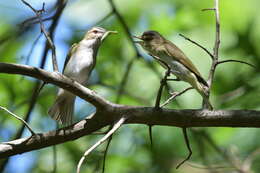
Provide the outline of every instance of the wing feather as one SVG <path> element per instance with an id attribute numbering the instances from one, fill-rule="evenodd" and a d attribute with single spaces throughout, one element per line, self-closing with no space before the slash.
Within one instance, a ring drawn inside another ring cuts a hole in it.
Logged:
<path id="1" fill-rule="evenodd" d="M 163 44 L 166 46 L 164 46 L 166 51 L 169 56 L 174 58 L 174 59 L 182 64 L 192 72 L 196 75 L 197 79 L 206 86 L 208 86 L 207 82 L 204 80 L 200 73 L 191 61 L 191 60 L 187 58 L 187 57 L 176 45 L 171 42 L 167 40 L 166 41 L 167 44 Z"/>
<path id="2" fill-rule="evenodd" d="M 72 54 L 76 52 L 77 48 L 77 45 L 79 44 L 75 43 L 71 46 L 71 47 L 67 55 L 64 63 L 63 72 L 61 73 L 64 73 L 65 68 L 71 58 Z"/>

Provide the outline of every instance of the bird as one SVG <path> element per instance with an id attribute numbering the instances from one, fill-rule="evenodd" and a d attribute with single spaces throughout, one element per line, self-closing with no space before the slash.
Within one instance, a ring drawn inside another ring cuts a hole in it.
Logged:
<path id="1" fill-rule="evenodd" d="M 205 109 L 213 110 L 213 108 L 209 100 L 208 95 L 208 83 L 204 79 L 200 73 L 192 62 L 184 53 L 184 52 L 173 43 L 165 38 L 157 31 L 150 30 L 145 32 L 140 36 L 132 36 L 139 40 L 134 43 L 140 44 L 144 50 L 145 50 L 165 68 L 170 69 L 170 73 L 176 76 L 180 80 L 184 81 L 190 84 L 194 88 L 198 91 L 198 93 L 202 96 L 205 103 Z"/>
<path id="2" fill-rule="evenodd" d="M 96 62 L 96 57 L 100 46 L 102 42 L 110 33 L 118 33 L 115 31 L 107 31 L 106 29 L 99 27 L 94 27 L 88 30 L 81 41 L 72 45 L 67 55 L 64 65 L 62 73 L 66 76 L 79 83 L 85 85 L 87 82 L 92 71 L 95 66 Z M 57 96 L 53 104 L 48 111 L 48 114 L 55 120 L 64 125 L 72 124 L 73 115 L 74 109 L 75 95 L 59 87 L 58 91 Z"/>

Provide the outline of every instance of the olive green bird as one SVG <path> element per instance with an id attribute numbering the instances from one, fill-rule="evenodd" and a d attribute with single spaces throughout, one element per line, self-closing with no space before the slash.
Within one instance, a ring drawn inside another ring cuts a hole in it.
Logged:
<path id="1" fill-rule="evenodd" d="M 140 36 L 133 36 L 141 41 L 135 41 L 139 44 L 166 69 L 170 68 L 170 72 L 175 75 L 179 79 L 189 83 L 192 87 L 196 89 L 203 98 L 205 103 L 206 103 L 205 108 L 212 110 L 213 108 L 208 98 L 208 84 L 203 78 L 200 73 L 194 65 L 180 49 L 174 44 L 170 41 L 164 38 L 161 34 L 156 31 L 146 31 Z"/>

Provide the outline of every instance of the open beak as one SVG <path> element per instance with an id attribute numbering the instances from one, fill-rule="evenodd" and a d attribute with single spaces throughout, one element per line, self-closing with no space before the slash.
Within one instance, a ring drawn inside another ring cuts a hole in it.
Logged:
<path id="1" fill-rule="evenodd" d="M 134 43 L 142 44 L 143 42 L 143 40 L 141 36 L 134 36 L 134 35 L 131 37 L 139 39 L 138 41 L 134 41 Z"/>
<path id="2" fill-rule="evenodd" d="M 101 41 L 102 41 L 110 34 L 117 34 L 119 32 L 115 31 L 106 31 L 106 33 L 102 36 Z"/>

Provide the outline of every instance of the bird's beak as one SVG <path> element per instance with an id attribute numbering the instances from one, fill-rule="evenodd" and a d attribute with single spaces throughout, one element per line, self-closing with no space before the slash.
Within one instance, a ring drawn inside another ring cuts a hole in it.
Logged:
<path id="1" fill-rule="evenodd" d="M 110 34 L 117 34 L 119 32 L 115 31 L 106 31 L 104 35 L 102 36 L 101 41 L 102 41 Z"/>
<path id="2" fill-rule="evenodd" d="M 143 40 L 141 36 L 134 36 L 134 35 L 131 37 L 139 39 L 138 41 L 134 41 L 134 43 L 142 44 L 143 42 Z"/>

